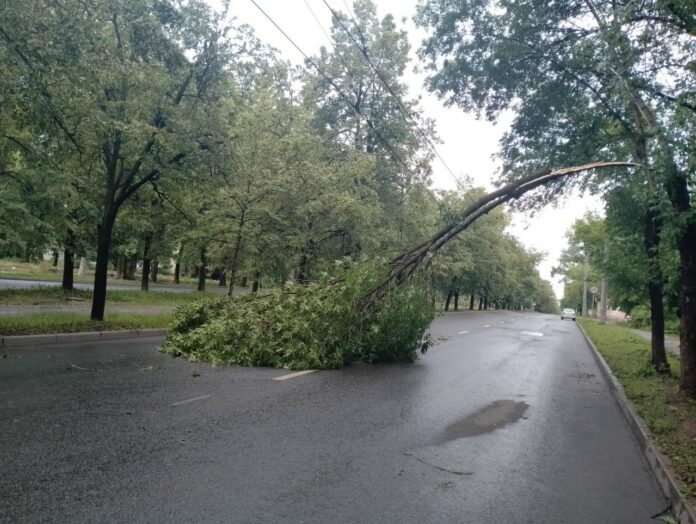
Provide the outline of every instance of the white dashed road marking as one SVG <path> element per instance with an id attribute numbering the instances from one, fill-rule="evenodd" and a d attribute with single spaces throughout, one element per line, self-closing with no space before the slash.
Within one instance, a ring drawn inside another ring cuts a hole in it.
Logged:
<path id="1" fill-rule="evenodd" d="M 470 332 L 466 330 L 465 330 L 458 332 L 458 334 L 466 334 Z"/>
<path id="2" fill-rule="evenodd" d="M 526 335 L 538 337 L 542 337 L 544 336 L 543 333 L 539 332 L 526 331 L 522 331 L 521 334 Z"/>
<path id="3" fill-rule="evenodd" d="M 317 370 L 303 370 L 305 371 L 300 371 L 277 377 L 276 377 L 272 380 L 285 380 L 293 378 L 307 374 L 315 372 Z"/>
<path id="4" fill-rule="evenodd" d="M 189 399 L 177 402 L 173 404 L 171 405 L 173 406 L 177 406 L 189 403 L 196 401 L 205 399 L 210 397 L 210 395 L 201 395 L 203 396 L 196 397 Z"/>
<path id="5" fill-rule="evenodd" d="M 488 324 L 483 326 L 484 328 L 488 328 L 491 326 Z"/>

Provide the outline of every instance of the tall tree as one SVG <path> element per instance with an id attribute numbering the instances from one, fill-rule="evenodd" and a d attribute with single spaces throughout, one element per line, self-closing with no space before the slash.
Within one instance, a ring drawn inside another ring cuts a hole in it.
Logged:
<path id="1" fill-rule="evenodd" d="M 431 60 L 430 87 L 453 103 L 485 111 L 490 118 L 510 107 L 520 112 L 513 130 L 525 136 L 536 135 L 535 148 L 509 147 L 503 151 L 512 163 L 531 151 L 537 165 L 548 161 L 539 145 L 544 141 L 555 146 L 546 151 L 551 156 L 570 151 L 574 155 L 585 155 L 583 162 L 616 149 L 618 135 L 620 147 L 641 163 L 649 202 L 646 209 L 644 245 L 654 270 L 658 267 L 660 231 L 664 220 L 657 212 L 662 194 L 671 201 L 673 212 L 680 216 L 678 228 L 682 287 L 682 389 L 696 397 L 696 305 L 688 298 L 696 289 L 696 222 L 691 219 L 690 173 L 678 160 L 681 154 L 678 134 L 663 125 L 674 109 L 667 109 L 665 100 L 682 109 L 695 80 L 687 70 L 695 43 L 670 21 L 662 22 L 657 14 L 665 7 L 662 2 L 629 3 L 585 0 L 548 4 L 526 1 L 504 6 L 496 0 L 475 0 L 456 4 L 435 0 L 421 3 L 418 21 L 435 29 L 420 52 Z M 578 135 L 565 133 L 563 128 L 584 129 L 580 141 L 575 141 Z M 657 271 L 651 271 L 651 281 L 658 281 Z M 662 300 L 653 299 L 656 312 Z M 594 126 L 596 133 L 586 133 Z M 536 122 L 533 128 L 524 123 Z M 657 298 L 659 288 L 651 294 Z"/>
<path id="2" fill-rule="evenodd" d="M 419 188 L 411 195 L 410 188 L 426 186 L 431 172 L 429 162 L 432 152 L 422 135 L 434 135 L 431 122 L 422 116 L 416 99 L 410 97 L 403 77 L 408 63 L 409 44 L 406 32 L 397 27 L 392 14 L 379 18 L 376 4 L 370 0 L 357 0 L 353 5 L 354 16 L 334 11 L 331 30 L 331 50 L 323 48 L 313 60 L 331 80 L 314 70 L 309 74 L 304 89 L 305 104 L 314 112 L 314 125 L 328 140 L 373 156 L 376 162 L 373 186 L 377 191 L 384 210 L 383 227 L 392 234 L 393 244 L 385 244 L 382 248 L 389 249 L 401 240 L 399 247 L 404 248 L 409 242 L 403 240 L 403 232 L 409 230 L 409 207 L 419 195 Z"/>
<path id="3" fill-rule="evenodd" d="M 15 3 L 5 8 L 0 16 L 0 33 L 14 83 L 22 94 L 21 100 L 37 100 L 33 107 L 50 133 L 62 135 L 71 147 L 85 184 L 98 188 L 102 205 L 98 227 L 97 260 L 91 318 L 103 320 L 111 236 L 118 213 L 124 203 L 146 184 L 185 169 L 214 145 L 215 104 L 225 86 L 224 67 L 229 57 L 230 48 L 214 14 L 200 1 L 178 4 L 171 2 L 146 3 L 130 0 L 108 2 L 68 0 L 48 7 L 36 2 Z"/>

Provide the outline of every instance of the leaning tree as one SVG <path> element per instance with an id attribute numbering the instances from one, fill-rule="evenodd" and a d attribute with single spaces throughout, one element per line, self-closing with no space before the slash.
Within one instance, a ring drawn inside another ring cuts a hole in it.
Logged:
<path id="1" fill-rule="evenodd" d="M 430 61 L 428 87 L 449 101 L 466 109 L 484 112 L 491 120 L 508 108 L 515 110 L 514 137 L 502 146 L 506 163 L 530 168 L 560 156 L 572 163 L 590 161 L 609 153 L 614 158 L 629 158 L 642 165 L 636 172 L 641 176 L 647 196 L 644 233 L 645 252 L 651 265 L 649 283 L 655 331 L 661 323 L 662 295 L 657 260 L 662 229 L 667 226 L 676 239 L 680 258 L 681 389 L 696 398 L 696 272 L 696 223 L 693 205 L 693 149 L 691 145 L 696 124 L 696 105 L 693 100 L 696 89 L 693 60 L 696 43 L 693 29 L 694 7 L 656 0 L 641 2 L 618 2 L 606 0 L 575 0 L 564 2 L 469 0 L 458 2 L 423 0 L 416 20 L 433 31 L 421 48 L 421 57 Z M 671 209 L 665 217 L 660 211 L 660 201 L 669 201 Z M 626 153 L 617 155 L 618 148 Z"/>

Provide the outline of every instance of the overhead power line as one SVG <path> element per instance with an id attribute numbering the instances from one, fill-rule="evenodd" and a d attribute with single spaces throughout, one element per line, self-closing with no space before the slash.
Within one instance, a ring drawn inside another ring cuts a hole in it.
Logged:
<path id="1" fill-rule="evenodd" d="M 362 117 L 378 139 L 389 151 L 396 160 L 403 165 L 406 170 L 410 171 L 408 164 L 402 159 L 389 142 L 384 139 L 370 119 L 357 109 L 351 99 L 343 92 L 332 78 L 311 58 L 294 41 L 275 21 L 271 16 L 267 14 L 255 0 L 249 0 L 295 48 L 306 60 L 309 64 L 313 66 L 320 74 L 348 104 L 348 105 L 358 116 Z"/>
<path id="2" fill-rule="evenodd" d="M 322 0 L 325 5 L 356 47 L 391 95 L 396 101 L 399 109 L 402 114 L 418 131 L 423 138 L 452 177 L 460 190 L 465 191 L 459 180 L 437 149 L 435 145 L 424 130 L 420 127 L 408 108 L 404 105 L 400 98 L 392 88 L 382 73 L 369 56 L 366 47 L 360 45 L 357 41 L 352 33 L 343 22 L 339 15 L 326 0 Z M 367 41 L 362 32 L 356 20 L 351 13 L 349 8 L 345 0 L 342 1 L 348 10 L 348 14 L 353 22 L 356 29 L 360 34 L 361 38 L 366 42 Z"/>
<path id="3" fill-rule="evenodd" d="M 330 36 L 322 24 L 307 0 L 304 0 L 305 5 L 310 12 L 316 23 L 326 38 L 329 44 L 335 52 L 335 55 L 339 60 L 343 66 L 346 70 L 350 78 L 351 82 L 350 86 L 352 90 L 357 83 L 357 77 L 356 75 L 341 53 L 339 53 L 334 44 Z"/>
<path id="4" fill-rule="evenodd" d="M 322 24 L 307 0 L 303 0 L 307 8 L 310 12 L 316 23 L 319 27 L 329 43 L 333 46 L 331 39 L 328 33 Z"/>

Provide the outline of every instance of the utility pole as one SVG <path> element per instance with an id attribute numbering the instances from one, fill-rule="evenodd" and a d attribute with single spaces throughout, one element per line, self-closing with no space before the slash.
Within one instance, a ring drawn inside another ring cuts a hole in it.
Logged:
<path id="1" fill-rule="evenodd" d="M 584 272 L 583 285 L 582 308 L 582 316 L 585 317 L 587 316 L 587 283 L 589 270 L 588 257 L 589 256 L 585 255 Z"/>
<path id="2" fill-rule="evenodd" d="M 599 322 L 602 324 L 606 324 L 607 306 L 607 283 L 606 269 L 603 273 L 601 284 L 600 304 L 599 317 Z M 605 264 L 606 266 L 607 253 L 608 249 L 608 245 L 605 241 L 604 252 L 604 256 Z"/>

